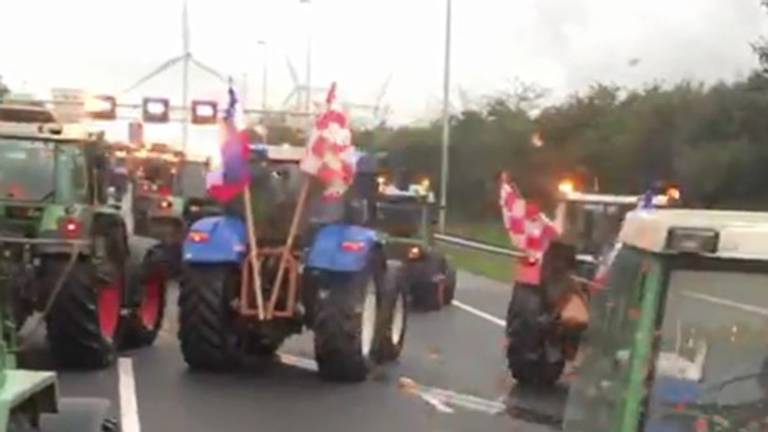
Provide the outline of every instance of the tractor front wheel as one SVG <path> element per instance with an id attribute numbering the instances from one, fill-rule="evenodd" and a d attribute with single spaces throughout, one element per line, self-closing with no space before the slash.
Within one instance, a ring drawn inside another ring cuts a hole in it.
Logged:
<path id="1" fill-rule="evenodd" d="M 98 275 L 94 266 L 87 262 L 75 262 L 71 267 L 67 259 L 52 259 L 45 263 L 44 286 L 49 287 L 53 290 L 60 288 L 46 319 L 48 340 L 53 355 L 58 363 L 65 367 L 84 368 L 99 368 L 108 366 L 114 361 L 116 348 L 119 346 L 123 332 L 120 323 L 120 315 L 123 296 L 123 271 L 116 271 L 110 276 Z"/>
<path id="2" fill-rule="evenodd" d="M 190 265 L 185 268 L 182 277 L 179 299 L 179 336 L 183 358 L 191 369 L 224 370 L 239 366 L 242 360 L 242 341 L 235 327 L 237 317 L 232 305 L 239 287 L 238 271 L 236 267 L 228 265 Z"/>
<path id="3" fill-rule="evenodd" d="M 133 265 L 127 274 L 127 284 L 131 297 L 136 300 L 136 306 L 126 319 L 126 325 L 124 337 L 124 346 L 133 348 L 152 345 L 156 339 L 164 320 L 168 279 L 168 272 L 163 254 L 159 247 L 154 246 L 145 256 L 140 265 Z"/>
<path id="4" fill-rule="evenodd" d="M 376 337 L 377 341 L 374 354 L 376 361 L 380 363 L 397 360 L 404 346 L 408 318 L 407 297 L 405 286 L 404 273 L 400 262 L 392 261 L 388 263 L 383 289 L 379 295 L 379 309 L 378 313 L 379 323 L 377 327 L 379 333 Z"/>
<path id="5" fill-rule="evenodd" d="M 317 293 L 317 300 L 313 322 L 315 354 L 321 377 L 328 380 L 353 382 L 365 380 L 374 363 L 374 353 L 376 342 L 379 306 L 379 293 L 384 281 L 384 263 L 373 255 L 365 268 L 355 273 L 327 272 L 321 278 L 322 282 Z"/>

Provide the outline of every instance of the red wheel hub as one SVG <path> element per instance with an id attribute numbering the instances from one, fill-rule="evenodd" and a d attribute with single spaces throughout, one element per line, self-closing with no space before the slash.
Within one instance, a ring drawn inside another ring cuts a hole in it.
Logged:
<path id="1" fill-rule="evenodd" d="M 111 339 L 114 337 L 119 319 L 121 302 L 121 285 L 113 281 L 106 284 L 101 287 L 98 294 L 98 311 L 99 323 L 102 334 L 105 338 Z"/>
<path id="2" fill-rule="evenodd" d="M 139 315 L 142 322 L 147 329 L 154 329 L 160 314 L 161 302 L 163 291 L 163 277 L 160 275 L 153 275 L 148 279 L 144 285 L 144 294 L 139 311 Z"/>

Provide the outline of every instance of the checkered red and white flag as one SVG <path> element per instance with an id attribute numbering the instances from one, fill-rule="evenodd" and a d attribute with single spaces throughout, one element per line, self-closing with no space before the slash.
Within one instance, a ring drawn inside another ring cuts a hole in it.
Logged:
<path id="1" fill-rule="evenodd" d="M 333 83 L 327 95 L 325 109 L 315 120 L 313 130 L 309 139 L 306 155 L 302 160 L 300 166 L 302 170 L 318 178 L 326 187 L 323 197 L 330 198 L 338 198 L 346 191 L 354 179 L 356 164 L 356 152 L 351 140 L 351 134 L 349 122 L 347 116 L 338 105 L 336 99 L 336 84 Z"/>
<path id="2" fill-rule="evenodd" d="M 538 205 L 523 198 L 513 184 L 508 181 L 501 181 L 499 202 L 502 212 L 503 221 L 513 246 L 523 251 L 530 257 L 540 260 L 552 239 L 556 238 L 559 234 L 556 227 L 540 210 Z"/>

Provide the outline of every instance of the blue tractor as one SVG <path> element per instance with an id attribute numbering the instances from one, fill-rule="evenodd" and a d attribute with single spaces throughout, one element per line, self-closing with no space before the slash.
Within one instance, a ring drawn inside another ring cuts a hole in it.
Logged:
<path id="1" fill-rule="evenodd" d="M 388 259 L 383 237 L 372 225 L 377 190 L 375 158 L 361 154 L 355 182 L 342 199 L 330 201 L 322 197 L 322 186 L 301 172 L 298 165 L 304 149 L 284 146 L 259 146 L 252 151 L 250 199 L 236 199 L 221 209 L 220 214 L 203 217 L 191 226 L 183 246 L 183 270 L 179 303 L 179 336 L 183 356 L 190 369 L 233 369 L 252 356 L 273 356 L 287 337 L 307 329 L 314 331 L 315 355 L 319 372 L 323 378 L 338 381 L 364 381 L 374 365 L 397 359 L 403 347 L 407 321 L 406 295 L 400 261 Z"/>

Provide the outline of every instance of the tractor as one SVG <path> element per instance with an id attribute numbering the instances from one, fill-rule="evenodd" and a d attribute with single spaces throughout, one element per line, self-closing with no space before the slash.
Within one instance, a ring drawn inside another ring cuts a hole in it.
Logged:
<path id="1" fill-rule="evenodd" d="M 36 313 L 37 323 L 45 322 L 47 337 L 53 357 L 59 365 L 80 368 L 104 367 L 114 362 L 116 350 L 123 345 L 140 345 L 152 343 L 162 323 L 165 288 L 167 284 L 160 255 L 155 247 L 143 248 L 142 254 L 132 254 L 123 217 L 119 211 L 107 203 L 107 160 L 101 138 L 74 126 L 32 121 L 0 122 L 0 259 L 2 263 L 7 307 L 17 330 Z"/>
<path id="2" fill-rule="evenodd" d="M 565 407 L 563 431 L 673 432 L 680 431 L 764 431 L 768 425 L 768 320 L 768 297 L 765 292 L 768 281 L 768 213 L 728 211 L 662 209 L 628 213 L 621 231 L 619 249 L 608 271 L 606 282 L 592 298 L 593 309 L 583 346 L 584 362 L 573 379 Z"/>
<path id="3" fill-rule="evenodd" d="M 57 378 L 55 372 L 20 369 L 17 363 L 17 353 L 20 347 L 17 336 L 17 329 L 14 319 L 14 295 L 15 283 L 12 279 L 15 271 L 15 263 L 8 260 L 6 252 L 18 245 L 15 241 L 0 241 L 0 251 L 4 253 L 0 261 L 0 339 L 0 432 L 101 432 L 115 429 L 116 423 L 106 417 L 110 402 L 106 399 L 86 398 L 59 398 Z"/>
<path id="4" fill-rule="evenodd" d="M 640 205 L 645 196 L 586 193 L 575 191 L 570 181 L 560 182 L 554 222 L 560 234 L 552 243 L 540 260 L 524 256 L 518 262 L 518 277 L 508 309 L 506 330 L 508 342 L 507 351 L 508 368 L 515 379 L 522 384 L 550 386 L 560 378 L 567 360 L 573 360 L 577 354 L 580 339 L 588 321 L 590 288 L 597 269 L 614 248 L 616 237 L 626 214 Z M 663 194 L 651 191 L 647 198 L 653 207 L 667 207 L 679 204 L 680 194 L 676 188 L 671 188 Z"/>
<path id="5" fill-rule="evenodd" d="M 183 246 L 183 269 L 179 301 L 179 338 L 183 357 L 190 368 L 229 370 L 242 364 L 250 357 L 273 356 L 287 337 L 307 329 L 314 331 L 314 348 L 319 373 L 324 379 L 340 381 L 363 381 L 375 366 L 398 358 L 403 347 L 407 321 L 406 295 L 400 261 L 388 258 L 384 237 L 373 226 L 372 212 L 375 208 L 377 195 L 375 164 L 368 155 L 360 155 L 355 181 L 339 200 L 324 199 L 320 182 L 300 172 L 299 163 L 305 152 L 302 147 L 255 145 L 251 153 L 251 183 L 241 196 L 224 205 L 220 215 L 203 217 L 191 226 Z"/>
<path id="6" fill-rule="evenodd" d="M 136 174 L 136 180 L 133 187 L 132 213 L 134 218 L 134 234 L 158 240 L 164 249 L 171 274 L 178 277 L 181 261 L 181 249 L 187 227 L 193 222 L 204 215 L 211 203 L 207 197 L 205 180 L 209 161 L 186 158 L 182 153 L 173 151 L 166 147 L 155 144 L 147 151 L 143 150 L 135 153 L 133 160 L 133 169 Z"/>
<path id="7" fill-rule="evenodd" d="M 382 173 L 377 177 L 378 189 L 377 208 L 375 214 L 377 227 L 388 234 L 387 247 L 390 256 L 396 257 L 402 261 L 409 298 L 409 304 L 415 308 L 426 310 L 437 310 L 452 302 L 456 288 L 456 269 L 443 254 L 435 248 L 434 233 L 436 207 L 433 193 L 430 188 L 429 178 L 423 178 L 416 182 L 401 171 L 397 177 L 391 181 L 388 174 Z"/>

